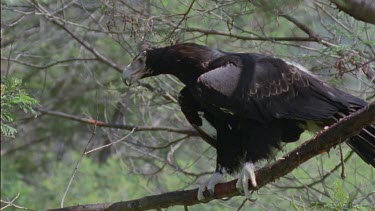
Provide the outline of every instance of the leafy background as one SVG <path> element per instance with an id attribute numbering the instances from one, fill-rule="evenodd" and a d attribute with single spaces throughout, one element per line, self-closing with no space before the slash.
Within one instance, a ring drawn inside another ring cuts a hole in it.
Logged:
<path id="1" fill-rule="evenodd" d="M 40 108 L 86 118 L 96 119 L 110 123 L 130 126 L 171 127 L 179 129 L 191 129 L 179 109 L 176 100 L 182 84 L 168 75 L 144 80 L 138 87 L 127 87 L 123 85 L 119 71 L 125 67 L 140 50 L 150 47 L 158 47 L 183 42 L 192 42 L 231 52 L 256 52 L 288 59 L 302 64 L 334 86 L 369 101 L 373 101 L 375 95 L 374 86 L 364 74 L 366 66 L 370 71 L 375 57 L 375 26 L 357 20 L 338 10 L 327 1 L 279 0 L 261 1 L 164 1 L 87 1 L 38 1 L 4 0 L 1 4 L 1 133 L 1 206 L 14 211 L 18 206 L 30 209 L 43 209 L 59 207 L 77 163 L 79 165 L 65 198 L 63 206 L 121 201 L 182 189 L 195 188 L 215 170 L 215 151 L 198 137 L 159 130 L 151 131 L 135 131 L 112 128 L 98 127 L 42 112 Z M 343 145 L 344 157 L 349 157 L 345 165 L 346 178 L 341 180 L 340 169 L 332 171 L 340 162 L 340 152 L 336 148 L 305 163 L 288 175 L 254 193 L 255 203 L 246 202 L 243 210 L 345 210 L 349 209 L 372 210 L 375 202 L 375 171 Z M 286 13 L 307 26 L 329 43 L 285 41 L 276 40 L 271 37 L 309 37 L 292 22 L 282 17 Z M 227 200 L 219 200 L 189 207 L 190 210 L 229 210 L 238 209 L 244 200 L 241 196 Z M 304 133 L 300 142 L 286 145 L 275 157 L 280 157 L 314 134 Z M 127 135 L 124 140 L 112 145 L 81 156 L 85 152 L 116 141 Z M 169 210 L 179 210 L 183 207 L 173 207 Z M 8 206 L 13 199 L 15 206 Z M 254 37 L 265 39 L 253 41 Z"/>

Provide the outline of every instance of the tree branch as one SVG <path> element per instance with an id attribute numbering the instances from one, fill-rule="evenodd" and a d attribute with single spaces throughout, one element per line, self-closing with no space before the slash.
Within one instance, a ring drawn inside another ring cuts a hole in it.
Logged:
<path id="1" fill-rule="evenodd" d="M 1 60 L 8 61 L 8 62 L 12 62 L 30 67 L 38 69 L 46 69 L 59 64 L 66 63 L 74 62 L 79 61 L 95 61 L 99 59 L 95 58 L 71 58 L 63 60 L 56 61 L 45 65 L 38 65 L 31 63 L 26 62 L 15 59 L 3 57 L 1 57 Z"/>
<path id="2" fill-rule="evenodd" d="M 338 46 L 325 40 L 318 34 L 312 30 L 307 26 L 304 24 L 300 22 L 295 18 L 287 14 L 284 14 L 279 16 L 283 17 L 294 24 L 303 31 L 309 35 L 309 38 L 314 39 L 318 42 L 328 47 L 336 47 Z"/>
<path id="3" fill-rule="evenodd" d="M 61 19 L 57 17 L 52 14 L 38 3 L 34 0 L 29 0 L 30 3 L 48 20 L 65 31 L 66 32 L 74 39 L 84 47 L 90 52 L 100 61 L 106 64 L 111 67 L 115 70 L 121 73 L 122 72 L 122 68 L 108 58 L 104 56 L 96 49 L 89 43 L 79 37 L 64 25 L 64 21 Z"/>
<path id="4" fill-rule="evenodd" d="M 51 115 L 68 119 L 76 121 L 87 124 L 95 125 L 99 127 L 105 127 L 110 128 L 123 129 L 132 131 L 134 128 L 134 131 L 162 131 L 171 132 L 189 135 L 190 136 L 198 136 L 197 132 L 191 129 L 183 129 L 171 127 L 166 127 L 142 126 L 130 125 L 118 124 L 114 124 L 108 123 L 90 118 L 81 117 L 61 112 L 57 111 L 54 111 L 46 109 L 39 107 L 35 107 L 34 110 L 41 112 L 41 113 Z"/>
<path id="5" fill-rule="evenodd" d="M 195 0 L 193 0 L 190 5 L 188 9 L 183 15 L 182 19 L 179 22 L 176 27 L 174 27 L 172 31 L 165 40 L 170 38 L 175 32 L 179 27 L 191 10 L 195 2 Z"/>
<path id="6" fill-rule="evenodd" d="M 303 143 L 298 147 L 278 160 L 256 171 L 256 177 L 259 188 L 289 173 L 303 163 L 315 156 L 328 151 L 333 147 L 351 137 L 359 133 L 364 126 L 375 123 L 375 101 L 364 108 L 341 120 L 326 130 L 325 130 L 310 140 Z M 197 199 L 197 189 L 186 190 L 171 192 L 158 195 L 148 196 L 135 200 L 112 203 L 95 204 L 74 206 L 65 208 L 55 209 L 56 211 L 77 210 L 137 210 L 158 209 L 178 205 L 188 206 L 200 203 Z M 228 197 L 238 196 L 239 194 L 236 188 L 236 179 L 232 181 L 216 185 L 215 190 L 215 198 L 218 199 Z M 208 202 L 215 199 L 207 196 L 207 190 L 205 193 Z M 251 191 L 255 189 L 249 181 Z"/>
<path id="7" fill-rule="evenodd" d="M 330 2 L 334 3 L 337 7 L 338 9 L 343 11 L 358 20 L 373 24 L 375 25 L 375 2 L 372 0 L 348 0 L 344 1 L 336 0 L 330 0 Z"/>
<path id="8" fill-rule="evenodd" d="M 260 37 L 246 36 L 230 33 L 214 30 L 190 27 L 188 28 L 179 28 L 187 32 L 198 32 L 207 35 L 213 35 L 229 37 L 242 40 L 267 41 L 285 41 L 306 42 L 319 42 L 320 40 L 319 38 L 315 37 Z"/>

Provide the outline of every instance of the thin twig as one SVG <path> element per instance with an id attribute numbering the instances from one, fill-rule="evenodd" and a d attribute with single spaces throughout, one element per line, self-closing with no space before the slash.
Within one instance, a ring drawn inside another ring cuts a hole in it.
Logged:
<path id="1" fill-rule="evenodd" d="M 190 5 L 187 11 L 184 13 L 182 18 L 179 22 L 176 27 L 174 27 L 171 33 L 167 36 L 165 40 L 169 39 L 175 32 L 183 21 L 184 21 L 187 15 L 188 15 L 192 8 L 195 2 L 195 0 L 193 0 Z"/>
<path id="2" fill-rule="evenodd" d="M 205 29 L 190 27 L 186 28 L 180 28 L 183 30 L 187 32 L 198 32 L 202 33 L 206 35 L 213 35 L 224 36 L 237 39 L 244 40 L 263 41 L 287 41 L 306 42 L 319 42 L 319 39 L 312 37 L 260 37 L 246 36 L 230 33 L 214 30 Z"/>
<path id="3" fill-rule="evenodd" d="M 342 145 L 343 144 L 339 144 L 340 157 L 342 170 L 341 173 L 341 177 L 343 180 L 346 176 L 345 171 L 345 164 L 343 156 Z"/>
<path id="4" fill-rule="evenodd" d="M 322 182 L 323 181 L 329 177 L 333 173 L 338 169 L 340 168 L 342 164 L 341 163 L 337 165 L 331 170 L 320 178 L 320 179 L 310 183 L 310 184 L 298 186 L 285 186 L 273 185 L 276 187 L 286 189 L 298 189 L 311 188 L 315 185 Z M 344 160 L 344 162 L 347 162 L 351 157 L 354 153 L 354 151 L 350 151 L 349 153 Z"/>
<path id="5" fill-rule="evenodd" d="M 2 60 L 8 61 L 16 63 L 30 67 L 36 68 L 39 69 L 46 69 L 59 64 L 72 62 L 81 61 L 92 61 L 99 60 L 96 58 L 74 58 L 57 61 L 44 65 L 37 65 L 30 63 L 14 59 L 9 58 L 1 57 L 1 61 Z"/>
<path id="6" fill-rule="evenodd" d="M 39 107 L 35 107 L 34 110 L 41 112 L 41 113 L 51 115 L 68 119 L 88 124 L 95 125 L 99 127 L 115 128 L 118 129 L 133 130 L 135 127 L 135 131 L 162 131 L 171 132 L 189 135 L 190 136 L 198 136 L 197 132 L 191 129 L 183 129 L 171 127 L 155 126 L 137 126 L 133 125 L 115 124 L 108 123 L 90 118 L 86 118 L 73 115 L 62 112 L 49 110 Z"/>
<path id="7" fill-rule="evenodd" d="M 14 203 L 18 198 L 20 195 L 20 193 L 19 193 L 10 201 L 0 200 L 0 202 L 6 204 L 5 206 L 0 208 L 0 210 L 4 210 L 9 207 L 14 207 L 18 209 L 25 210 L 31 210 L 31 209 L 24 207 L 14 204 Z"/>
<path id="8" fill-rule="evenodd" d="M 124 140 L 134 133 L 134 132 L 136 128 L 133 128 L 133 129 L 130 133 L 116 141 L 96 148 L 88 151 L 84 153 L 86 155 L 92 152 L 108 147 L 118 143 L 119 142 L 123 141 Z"/>
<path id="9" fill-rule="evenodd" d="M 29 0 L 29 1 L 46 19 L 50 21 L 54 24 L 62 29 L 66 32 L 74 39 L 89 51 L 99 60 L 104 63 L 121 73 L 122 72 L 122 68 L 108 58 L 104 56 L 96 49 L 89 43 L 84 40 L 80 38 L 74 33 L 64 25 L 65 24 L 60 22 L 62 21 L 59 21 L 59 18 L 53 15 L 46 9 L 34 0 Z"/>
<path id="10" fill-rule="evenodd" d="M 86 151 L 87 151 L 88 147 L 95 136 L 96 134 L 96 127 L 95 127 L 89 140 L 86 145 L 84 150 L 76 164 L 76 165 L 73 171 L 69 181 L 62 198 L 61 201 L 60 205 L 62 209 L 64 206 L 64 201 L 67 194 L 74 178 L 80 164 L 84 156 Z"/>
<path id="11" fill-rule="evenodd" d="M 237 211 L 240 211 L 248 200 L 247 197 L 246 200 L 245 198 L 239 207 L 238 207 Z"/>

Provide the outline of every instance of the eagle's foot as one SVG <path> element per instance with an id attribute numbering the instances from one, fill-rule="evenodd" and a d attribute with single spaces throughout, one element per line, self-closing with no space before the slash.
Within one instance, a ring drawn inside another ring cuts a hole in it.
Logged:
<path id="1" fill-rule="evenodd" d="M 249 186 L 248 182 L 250 178 L 251 183 L 254 188 L 257 188 L 257 184 L 255 174 L 255 167 L 253 163 L 251 162 L 246 162 L 241 172 L 236 184 L 236 187 L 240 194 L 245 195 L 247 199 L 252 200 L 251 198 L 252 192 L 249 191 Z"/>
<path id="2" fill-rule="evenodd" d="M 207 187 L 207 189 L 210 194 L 210 196 L 213 196 L 214 194 L 215 186 L 216 184 L 225 182 L 223 174 L 219 172 L 215 172 L 207 181 L 199 186 L 198 193 L 197 197 L 199 201 L 204 201 L 205 199 L 204 193 L 206 189 Z"/>

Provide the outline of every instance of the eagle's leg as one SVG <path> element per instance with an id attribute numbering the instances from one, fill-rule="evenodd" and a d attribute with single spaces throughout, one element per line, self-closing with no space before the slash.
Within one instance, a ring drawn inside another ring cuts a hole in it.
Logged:
<path id="1" fill-rule="evenodd" d="M 244 166 L 240 174 L 236 184 L 236 189 L 237 187 L 238 191 L 246 196 L 246 198 L 251 199 L 251 193 L 249 190 L 249 185 L 248 183 L 249 179 L 250 179 L 252 186 L 256 188 L 257 186 L 257 184 L 255 174 L 255 167 L 253 163 L 251 162 L 246 162 L 245 161 Z"/>
<path id="2" fill-rule="evenodd" d="M 214 174 L 205 182 L 199 186 L 197 198 L 201 201 L 204 201 L 205 197 L 203 193 L 205 192 L 206 189 L 206 187 L 209 192 L 212 197 L 213 197 L 216 184 L 225 182 L 224 175 L 224 170 L 220 168 L 217 168 Z"/>

